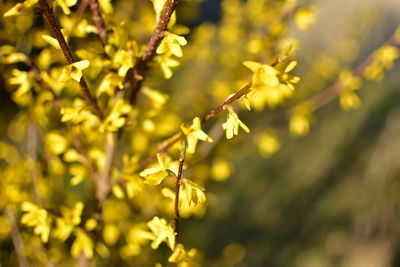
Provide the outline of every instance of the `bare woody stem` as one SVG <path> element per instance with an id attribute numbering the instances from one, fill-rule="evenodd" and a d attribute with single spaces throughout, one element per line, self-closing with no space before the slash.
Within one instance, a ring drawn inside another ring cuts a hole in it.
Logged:
<path id="1" fill-rule="evenodd" d="M 153 60 L 155 56 L 157 48 L 160 44 L 165 35 L 164 32 L 167 30 L 168 24 L 172 15 L 175 10 L 179 0 L 168 0 L 162 13 L 157 24 L 155 29 L 148 42 L 145 50 L 140 58 L 138 59 L 133 71 L 128 73 L 128 75 L 133 75 L 135 80 L 132 86 L 131 99 L 131 103 L 135 103 L 138 94 L 141 88 L 146 73 L 148 69 L 148 63 Z"/>
<path id="2" fill-rule="evenodd" d="M 91 12 L 92 14 L 93 20 L 95 24 L 97 31 L 97 33 L 100 39 L 100 41 L 103 46 L 104 47 L 107 43 L 107 32 L 106 30 L 104 21 L 102 17 L 101 10 L 99 5 L 98 0 L 89 0 Z"/>
<path id="3" fill-rule="evenodd" d="M 237 92 L 215 108 L 205 115 L 201 120 L 201 124 L 202 124 L 214 117 L 228 106 L 237 100 L 245 95 L 250 92 L 252 85 L 251 81 L 248 83 Z M 177 135 L 173 138 L 167 142 L 163 144 L 157 149 L 156 154 L 150 156 L 141 162 L 138 169 L 140 170 L 155 160 L 157 156 L 155 155 L 158 153 L 163 153 L 173 146 L 177 142 L 185 138 L 185 135 L 182 133 Z M 286 59 L 287 59 L 287 55 L 279 55 L 275 61 L 270 65 L 274 67 Z"/>
<path id="4" fill-rule="evenodd" d="M 15 249 L 18 261 L 20 267 L 28 267 L 30 266 L 26 257 L 26 255 L 22 238 L 20 233 L 18 229 L 18 226 L 16 220 L 15 215 L 11 207 L 7 204 L 4 207 L 4 212 L 7 216 L 10 223 L 11 233 L 11 237 L 13 245 Z"/>
<path id="5" fill-rule="evenodd" d="M 181 154 L 179 160 L 179 164 L 178 173 L 176 177 L 175 184 L 175 190 L 174 211 L 174 230 L 175 234 L 174 245 L 174 250 L 176 249 L 178 242 L 178 232 L 180 215 L 179 210 L 179 206 L 180 188 L 182 181 L 182 176 L 184 163 L 186 156 L 186 150 L 187 144 L 186 140 L 183 140 L 181 150 Z"/>
<path id="6" fill-rule="evenodd" d="M 58 42 L 69 65 L 73 64 L 75 61 L 72 54 L 71 50 L 66 42 L 64 37 L 60 29 L 60 27 L 51 9 L 46 0 L 39 0 L 40 7 L 42 12 L 42 14 L 47 21 L 54 35 Z M 104 116 L 96 100 L 90 92 L 86 80 L 82 77 L 80 81 L 80 85 L 83 93 L 89 105 L 92 109 L 94 113 L 98 116 L 100 120 L 104 120 Z"/>

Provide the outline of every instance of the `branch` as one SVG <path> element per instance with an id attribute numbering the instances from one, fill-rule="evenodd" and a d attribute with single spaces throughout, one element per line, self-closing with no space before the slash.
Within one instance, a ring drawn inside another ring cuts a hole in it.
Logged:
<path id="1" fill-rule="evenodd" d="M 40 8 L 41 8 L 42 14 L 47 21 L 54 35 L 58 42 L 69 65 L 73 64 L 75 61 L 73 57 L 72 53 L 61 31 L 57 21 L 51 9 L 46 0 L 39 0 Z M 98 116 L 101 121 L 105 118 L 98 104 L 96 99 L 91 94 L 85 79 L 82 77 L 80 81 L 80 85 L 83 93 L 89 105 L 93 110 L 94 113 Z"/>
<path id="2" fill-rule="evenodd" d="M 174 243 L 174 250 L 176 249 L 178 242 L 178 229 L 180 216 L 179 211 L 179 202 L 180 190 L 180 186 L 182 182 L 182 176 L 184 163 L 186 156 L 186 148 L 187 144 L 186 140 L 183 140 L 181 150 L 181 154 L 179 160 L 179 164 L 178 173 L 176 177 L 175 184 L 175 190 L 174 211 L 174 230 L 175 234 Z"/>
<path id="3" fill-rule="evenodd" d="M 97 33 L 100 39 L 101 44 L 105 47 L 107 43 L 107 30 L 106 30 L 104 21 L 102 18 L 101 14 L 101 10 L 99 6 L 98 0 L 90 0 L 90 7 L 92 14 L 93 20 L 95 24 L 97 31 Z"/>
<path id="4" fill-rule="evenodd" d="M 12 242 L 15 249 L 18 261 L 20 267 L 28 267 L 30 266 L 25 255 L 24 246 L 22 238 L 20 232 L 19 232 L 17 223 L 15 217 L 15 215 L 11 207 L 7 204 L 4 207 L 4 213 L 7 215 L 9 223 L 10 223 L 11 233 Z"/>
<path id="5" fill-rule="evenodd" d="M 157 47 L 159 46 L 161 42 L 164 37 L 164 32 L 167 28 L 171 17 L 177 6 L 178 0 L 168 0 L 157 24 L 157 25 L 146 46 L 146 48 L 142 55 L 137 61 L 136 65 L 134 67 L 132 72 L 128 72 L 128 76 L 133 76 L 135 80 L 132 85 L 131 103 L 136 103 L 137 95 L 140 90 L 145 77 L 145 75 L 148 69 L 148 63 L 153 60 L 155 56 Z"/>

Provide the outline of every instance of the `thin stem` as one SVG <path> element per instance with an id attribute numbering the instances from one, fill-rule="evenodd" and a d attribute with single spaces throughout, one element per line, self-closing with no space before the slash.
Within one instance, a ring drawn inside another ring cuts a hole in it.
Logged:
<path id="1" fill-rule="evenodd" d="M 136 102 L 137 96 L 142 86 L 146 73 L 148 69 L 148 63 L 153 60 L 155 56 L 157 48 L 160 44 L 165 35 L 164 32 L 167 30 L 168 24 L 172 15 L 175 10 L 179 0 L 168 0 L 162 13 L 157 24 L 155 29 L 148 42 L 145 50 L 142 55 L 138 60 L 132 72 L 128 72 L 128 75 L 133 76 L 135 80 L 132 85 L 131 103 L 133 104 Z"/>
<path id="2" fill-rule="evenodd" d="M 90 0 L 90 7 L 92 14 L 93 20 L 95 24 L 97 31 L 97 33 L 104 48 L 105 45 L 106 47 L 107 41 L 107 30 L 106 30 L 104 21 L 101 14 L 101 10 L 99 5 L 98 0 Z"/>
<path id="3" fill-rule="evenodd" d="M 62 33 L 59 25 L 51 9 L 46 0 L 39 0 L 40 7 L 42 11 L 43 16 L 47 21 L 54 35 L 58 42 L 69 65 L 73 64 L 75 61 L 72 54 L 71 50 L 68 45 Z M 104 120 L 104 116 L 97 102 L 96 97 L 95 99 L 91 93 L 85 80 L 83 76 L 80 81 L 80 85 L 83 93 L 89 105 L 92 108 L 94 113 L 98 116 L 100 120 Z"/>
<path id="4" fill-rule="evenodd" d="M 175 233 L 174 246 L 174 250 L 176 249 L 178 242 L 178 231 L 180 215 L 179 210 L 179 204 L 180 188 L 182 181 L 182 176 L 184 163 L 186 156 L 186 151 L 187 143 L 185 139 L 182 141 L 181 154 L 179 160 L 179 164 L 178 173 L 176 177 L 175 184 L 175 190 L 174 211 L 174 229 Z"/>
<path id="5" fill-rule="evenodd" d="M 17 223 L 15 217 L 15 215 L 11 207 L 7 204 L 4 207 L 4 212 L 7 216 L 11 227 L 11 236 L 14 248 L 15 248 L 16 253 L 18 261 L 20 267 L 28 267 L 30 266 L 26 257 L 23 241 L 20 232 L 19 232 Z"/>

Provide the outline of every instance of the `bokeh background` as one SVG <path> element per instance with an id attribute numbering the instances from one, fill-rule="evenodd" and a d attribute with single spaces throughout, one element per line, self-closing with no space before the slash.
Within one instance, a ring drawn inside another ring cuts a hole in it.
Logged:
<path id="1" fill-rule="evenodd" d="M 365 82 L 361 91 L 362 106 L 359 110 L 346 112 L 341 110 L 336 99 L 316 113 L 311 131 L 307 136 L 296 138 L 289 135 L 287 123 L 277 127 L 282 145 L 280 151 L 270 158 L 262 158 L 251 140 L 252 134 L 244 137 L 229 148 L 223 146 L 221 150 L 229 149 L 235 172 L 226 182 L 213 184 L 208 190 L 212 195 L 207 216 L 183 223 L 185 240 L 206 253 L 210 266 L 240 266 L 373 267 L 400 266 L 400 159 L 400 83 L 399 64 L 387 74 L 384 83 Z M 309 74 L 316 75 L 313 63 L 316 57 L 321 56 L 351 59 L 345 65 L 350 68 L 354 67 L 376 48 L 387 40 L 399 23 L 400 4 L 397 0 L 343 1 L 319 0 L 314 2 L 317 12 L 317 22 L 306 32 L 301 32 L 292 25 L 288 34 L 299 38 L 301 46 L 297 54 L 299 63 L 298 75 L 303 78 Z M 250 128 L 271 123 L 271 118 L 281 111 L 265 111 L 245 120 Z M 219 1 L 206 1 L 203 5 L 201 19 L 218 21 Z M 314 90 L 312 78 L 299 82 L 300 90 Z M 329 80 L 322 90 L 330 85 Z"/>

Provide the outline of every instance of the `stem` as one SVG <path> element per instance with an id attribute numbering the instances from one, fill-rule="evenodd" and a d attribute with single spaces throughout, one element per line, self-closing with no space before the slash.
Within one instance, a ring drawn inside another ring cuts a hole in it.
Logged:
<path id="1" fill-rule="evenodd" d="M 41 10 L 44 17 L 47 21 L 54 35 L 58 42 L 69 65 L 73 64 L 75 61 L 72 54 L 71 50 L 66 42 L 64 37 L 60 29 L 60 27 L 51 9 L 46 0 L 39 0 Z M 94 113 L 98 116 L 101 121 L 105 118 L 98 104 L 96 99 L 91 94 L 85 79 L 82 77 L 80 81 L 80 85 L 83 93 L 89 105 L 93 110 Z"/>
<path id="2" fill-rule="evenodd" d="M 179 211 L 179 202 L 180 190 L 180 186 L 182 182 L 182 176 L 184 163 L 186 156 L 186 152 L 187 142 L 185 138 L 182 143 L 181 152 L 181 154 L 179 160 L 179 164 L 178 173 L 176 177 L 175 184 L 175 191 L 174 212 L 174 229 L 175 233 L 174 246 L 174 250 L 176 249 L 178 242 L 178 229 L 180 216 Z"/>
<path id="3" fill-rule="evenodd" d="M 132 87 L 131 102 L 132 104 L 136 103 L 137 95 L 140 90 L 145 77 L 145 75 L 148 69 L 148 63 L 153 60 L 155 56 L 157 48 L 160 44 L 165 35 L 164 36 L 164 31 L 167 30 L 168 24 L 172 15 L 175 10 L 179 0 L 168 0 L 157 24 L 155 29 L 148 42 L 145 50 L 142 55 L 138 60 L 136 64 L 133 69 L 133 72 L 128 72 L 128 75 L 135 77 L 135 82 L 131 85 Z"/>
<path id="4" fill-rule="evenodd" d="M 97 33 L 104 48 L 105 45 L 106 47 L 107 41 L 107 30 L 106 30 L 104 21 L 102 18 L 101 14 L 101 10 L 99 6 L 98 0 L 90 0 L 90 7 L 92 14 L 93 20 L 95 24 L 97 31 Z"/>
<path id="5" fill-rule="evenodd" d="M 30 266 L 25 255 L 24 246 L 22 238 L 18 228 L 14 213 L 10 206 L 7 203 L 4 207 L 4 212 L 7 216 L 10 223 L 11 229 L 11 236 L 13 244 L 13 245 L 15 249 L 18 261 L 20 267 L 28 267 Z"/>

